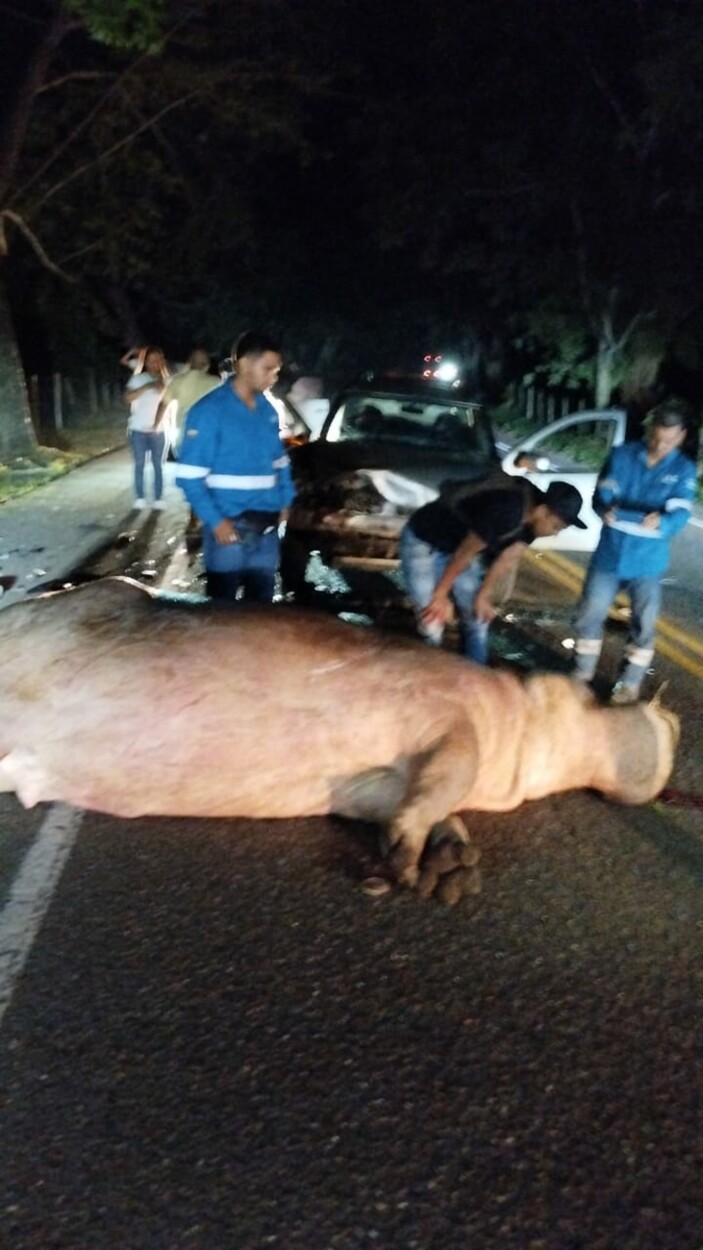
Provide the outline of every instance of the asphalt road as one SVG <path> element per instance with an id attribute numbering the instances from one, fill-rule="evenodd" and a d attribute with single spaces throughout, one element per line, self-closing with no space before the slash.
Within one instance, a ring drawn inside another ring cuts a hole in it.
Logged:
<path id="1" fill-rule="evenodd" d="M 0 1242 L 15 1250 L 550 1250 L 701 1250 L 703 1243 L 701 1092 L 703 814 L 681 803 L 619 809 L 588 793 L 549 798 L 508 815 L 475 814 L 470 826 L 482 849 L 483 893 L 452 910 L 420 902 L 407 890 L 370 898 L 360 884 L 379 865 L 372 829 L 339 821 L 125 821 L 46 808 L 25 812 L 11 795 L 0 795 L 0 906 L 37 927 L 0 1026 Z M 530 668 L 549 654 L 555 667 L 564 664 L 573 592 L 563 569 L 526 561 L 510 619 L 501 622 L 495 643 L 504 663 Z M 168 516 L 131 518 L 120 512 L 121 467 L 101 480 L 123 540 L 93 563 L 93 571 L 115 571 L 120 560 L 183 589 L 198 570 L 171 540 L 183 514 L 176 498 Z M 684 717 L 684 735 L 672 785 L 692 798 L 703 793 L 700 682 L 665 655 L 651 679 L 670 678 L 669 699 Z M 53 891 L 37 900 L 27 854 L 35 848 L 66 858 Z M 0 508 L 0 552 L 21 546 L 10 523 Z M 74 565 L 44 550 L 46 575 L 61 579 Z M 36 556 L 26 521 L 22 524 L 27 565 Z M 619 641 L 617 624 L 608 639 L 613 658 Z"/>

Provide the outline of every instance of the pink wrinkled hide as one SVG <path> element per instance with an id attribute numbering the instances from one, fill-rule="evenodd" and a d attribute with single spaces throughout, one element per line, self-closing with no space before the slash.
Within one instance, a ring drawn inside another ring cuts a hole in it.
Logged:
<path id="1" fill-rule="evenodd" d="M 593 787 L 624 803 L 647 802 L 663 787 L 672 768 L 677 732 L 676 717 L 655 706 L 605 709 L 564 676 L 536 676 L 524 682 L 511 673 L 479 668 L 451 654 L 288 607 L 227 609 L 162 599 L 127 579 L 111 579 L 24 602 L 0 612 L 0 789 L 14 790 L 26 806 L 53 799 L 126 817 L 145 815 L 283 817 L 331 813 L 377 820 L 389 828 L 392 845 L 404 844 L 412 871 L 432 825 L 454 812 L 477 810 L 508 811 L 528 799 L 571 788 Z"/>

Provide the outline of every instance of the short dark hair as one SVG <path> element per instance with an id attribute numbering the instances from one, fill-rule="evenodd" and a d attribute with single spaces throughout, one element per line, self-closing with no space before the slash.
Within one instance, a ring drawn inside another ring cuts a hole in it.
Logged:
<path id="1" fill-rule="evenodd" d="M 692 425 L 694 415 L 692 405 L 685 400 L 677 398 L 674 398 L 661 402 L 650 411 L 647 417 L 647 424 L 668 428 L 679 427 L 686 429 Z"/>
<path id="2" fill-rule="evenodd" d="M 235 361 L 239 360 L 246 356 L 258 357 L 268 352 L 274 352 L 281 355 L 281 346 L 275 338 L 266 332 L 255 330 L 250 330 L 243 333 L 235 343 L 232 354 Z"/>

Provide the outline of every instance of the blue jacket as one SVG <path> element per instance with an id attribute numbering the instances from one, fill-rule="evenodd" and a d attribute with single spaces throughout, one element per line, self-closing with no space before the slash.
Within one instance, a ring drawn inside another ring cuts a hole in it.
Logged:
<path id="1" fill-rule="evenodd" d="M 280 438 L 278 416 L 272 404 L 262 395 L 258 395 L 253 412 L 239 397 L 229 381 L 195 402 L 189 411 L 179 453 L 176 480 L 194 511 L 206 525 L 215 528 L 224 517 L 235 517 L 248 510 L 279 512 L 289 506 L 295 496 L 288 456 Z"/>
<path id="2" fill-rule="evenodd" d="M 697 485 L 695 464 L 679 450 L 674 450 L 651 468 L 647 463 L 647 448 L 643 442 L 629 442 L 614 449 L 600 473 L 593 500 L 594 510 L 601 516 L 613 508 L 615 514 L 614 524 L 603 524 L 600 540 L 592 559 L 592 568 L 619 574 L 623 578 L 659 576 L 668 568 L 670 539 L 683 529 L 691 515 Z M 660 524 L 657 530 L 645 529 L 641 523 L 646 513 L 660 512 Z"/>

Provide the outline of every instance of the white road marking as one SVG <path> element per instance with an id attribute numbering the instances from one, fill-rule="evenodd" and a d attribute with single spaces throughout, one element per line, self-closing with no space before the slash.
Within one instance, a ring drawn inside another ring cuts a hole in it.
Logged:
<path id="1" fill-rule="evenodd" d="M 7 903 L 0 913 L 0 1023 L 11 1001 L 14 991 L 63 869 L 77 836 L 84 814 L 82 810 L 57 803 L 51 808 L 42 824 L 37 838 L 26 855 L 11 889 Z"/>

